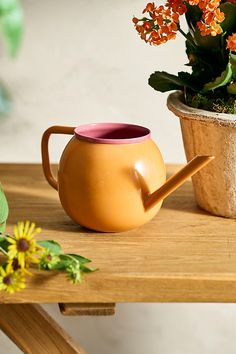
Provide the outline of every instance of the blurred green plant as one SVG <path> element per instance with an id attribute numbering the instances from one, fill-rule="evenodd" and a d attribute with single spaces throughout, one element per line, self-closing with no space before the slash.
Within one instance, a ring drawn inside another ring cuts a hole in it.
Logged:
<path id="1" fill-rule="evenodd" d="M 0 234 L 5 231 L 6 223 L 8 217 L 9 211 L 8 203 L 3 190 L 0 184 Z"/>
<path id="2" fill-rule="evenodd" d="M 0 0 L 0 34 L 5 44 L 8 54 L 12 57 L 16 57 L 21 44 L 22 37 L 23 31 L 23 11 L 21 5 L 20 0 Z M 10 96 L 3 84 L 4 83 L 0 83 L 0 114 L 5 114 L 9 112 L 11 105 Z"/>

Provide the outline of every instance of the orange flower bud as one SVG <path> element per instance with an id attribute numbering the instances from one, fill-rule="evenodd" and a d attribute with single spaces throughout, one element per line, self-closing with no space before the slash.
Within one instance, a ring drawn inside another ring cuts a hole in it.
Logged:
<path id="1" fill-rule="evenodd" d="M 154 13 L 155 7 L 154 3 L 148 3 L 143 11 L 143 13 L 148 12 L 152 13 L 153 11 Z"/>
<path id="2" fill-rule="evenodd" d="M 132 20 L 134 24 L 136 24 L 140 21 L 135 17 L 134 16 Z"/>
<path id="3" fill-rule="evenodd" d="M 227 41 L 227 47 L 225 47 L 231 51 L 236 52 L 236 33 L 234 33 L 230 36 L 228 36 Z"/>

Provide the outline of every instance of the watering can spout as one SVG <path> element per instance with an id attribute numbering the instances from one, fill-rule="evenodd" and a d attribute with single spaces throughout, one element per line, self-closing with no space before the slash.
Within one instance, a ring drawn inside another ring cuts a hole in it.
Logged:
<path id="1" fill-rule="evenodd" d="M 185 180 L 192 176 L 207 164 L 214 159 L 214 156 L 197 156 L 192 159 L 189 163 L 178 172 L 174 175 L 169 178 L 159 189 L 154 192 L 150 194 L 146 195 L 144 202 L 145 210 L 149 209 L 155 205 L 166 197 L 181 185 L 185 182 Z"/>

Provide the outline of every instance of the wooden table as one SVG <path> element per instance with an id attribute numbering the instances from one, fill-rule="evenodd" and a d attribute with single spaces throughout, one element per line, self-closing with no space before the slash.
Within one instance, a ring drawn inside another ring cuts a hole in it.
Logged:
<path id="1" fill-rule="evenodd" d="M 35 275 L 29 280 L 27 288 L 23 291 L 12 295 L 0 292 L 0 328 L 26 353 L 40 354 L 75 353 L 85 353 L 83 349 L 70 338 L 45 312 L 38 304 L 47 303 L 61 303 L 60 308 L 63 314 L 113 314 L 115 302 L 236 302 L 236 220 L 211 216 L 196 206 L 194 199 L 191 182 L 187 182 L 167 199 L 159 214 L 149 223 L 138 229 L 124 233 L 114 234 L 97 233 L 81 228 L 70 220 L 64 212 L 59 202 L 57 192 L 49 187 L 43 176 L 40 165 L 14 164 L 0 165 L 0 179 L 3 185 L 9 202 L 10 212 L 8 223 L 8 231 L 12 231 L 13 224 L 20 220 L 31 219 L 44 229 L 40 239 L 54 239 L 60 242 L 65 252 L 76 252 L 93 260 L 93 265 L 99 267 L 99 271 L 85 276 L 82 285 L 72 285 L 65 280 L 65 276 L 56 272 L 35 271 Z M 168 166 L 168 173 L 174 173 L 179 166 Z"/>

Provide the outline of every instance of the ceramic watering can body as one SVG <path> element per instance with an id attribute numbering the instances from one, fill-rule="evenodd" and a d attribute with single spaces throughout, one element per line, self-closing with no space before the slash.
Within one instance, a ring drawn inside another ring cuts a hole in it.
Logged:
<path id="1" fill-rule="evenodd" d="M 44 173 L 49 183 L 58 190 L 61 203 L 67 214 L 77 223 L 83 226 L 94 230 L 106 232 L 119 232 L 135 228 L 151 220 L 160 209 L 163 197 L 167 195 L 176 188 L 176 183 L 181 184 L 183 180 L 183 175 L 178 182 L 174 181 L 172 186 L 165 188 L 166 174 L 165 166 L 160 152 L 157 146 L 150 137 L 150 131 L 146 128 L 134 125 L 114 123 L 110 124 L 100 123 L 82 126 L 77 128 L 61 127 L 51 127 L 44 133 L 42 141 L 42 152 Z M 58 181 L 56 181 L 51 172 L 48 154 L 48 140 L 51 133 L 73 134 L 74 135 L 67 145 L 61 157 L 58 170 Z M 208 162 L 202 161 L 201 166 Z"/>

